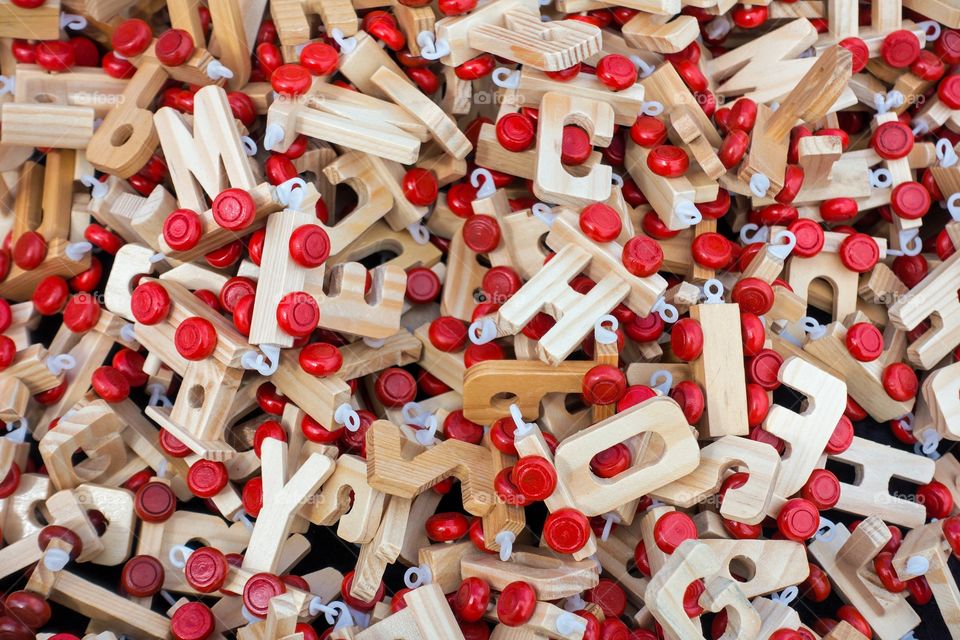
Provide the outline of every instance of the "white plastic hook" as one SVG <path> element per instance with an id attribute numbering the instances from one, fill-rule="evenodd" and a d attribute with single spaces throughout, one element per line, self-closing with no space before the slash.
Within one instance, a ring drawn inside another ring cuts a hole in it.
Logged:
<path id="1" fill-rule="evenodd" d="M 511 70 L 505 67 L 498 67 L 493 70 L 491 75 L 493 83 L 499 87 L 507 89 L 516 89 L 520 87 L 520 70 Z"/>
<path id="2" fill-rule="evenodd" d="M 62 549 L 49 548 L 44 551 L 43 560 L 44 567 L 53 572 L 59 572 L 70 562 L 70 556 L 68 552 Z"/>
<path id="3" fill-rule="evenodd" d="M 485 317 L 472 322 L 468 329 L 468 336 L 472 344 L 482 345 L 490 342 L 496 338 L 497 334 L 497 327 L 494 321 L 490 317 Z"/>
<path id="4" fill-rule="evenodd" d="M 770 187 L 770 180 L 766 175 L 761 172 L 757 172 L 751 177 L 749 183 L 750 190 L 753 195 L 759 198 L 765 197 Z"/>
<path id="5" fill-rule="evenodd" d="M 63 12 L 60 16 L 60 29 L 68 29 L 80 31 L 88 27 L 88 22 L 86 18 L 80 15 Z"/>
<path id="6" fill-rule="evenodd" d="M 658 116 L 662 114 L 664 110 L 664 105 L 658 101 L 653 100 L 651 101 L 643 101 L 641 108 L 641 112 L 643 115 L 654 116 Z"/>
<path id="7" fill-rule="evenodd" d="M 765 242 L 768 240 L 770 232 L 769 227 L 761 226 L 751 223 L 747 223 L 742 226 L 739 235 L 741 241 L 744 245 L 760 242 Z"/>
<path id="8" fill-rule="evenodd" d="M 623 177 L 618 174 L 614 173 L 611 176 L 612 185 L 613 184 L 621 188 L 623 187 L 624 183 Z"/>
<path id="9" fill-rule="evenodd" d="M 425 421 L 424 428 L 417 430 L 414 435 L 416 442 L 424 446 L 432 446 L 435 442 L 435 436 L 438 429 L 438 422 L 435 415 L 429 414 Z"/>
<path id="10" fill-rule="evenodd" d="M 385 339 L 378 339 L 367 337 L 362 338 L 364 344 L 373 349 L 379 349 L 383 347 L 385 343 Z"/>
<path id="11" fill-rule="evenodd" d="M 565 611 L 557 616 L 555 623 L 555 627 L 558 633 L 564 636 L 572 635 L 576 637 L 582 636 L 586 630 L 587 623 L 586 619 L 573 613 Z"/>
<path id="12" fill-rule="evenodd" d="M 252 530 L 254 526 L 253 522 L 248 518 L 246 512 L 242 509 L 236 513 L 232 519 L 235 522 L 240 522 L 244 524 L 246 528 Z"/>
<path id="13" fill-rule="evenodd" d="M 64 371 L 71 370 L 76 367 L 77 363 L 76 359 L 72 355 L 66 354 L 61 354 L 53 356 L 48 356 L 45 361 L 45 363 L 49 371 L 55 375 L 58 375 Z"/>
<path id="14" fill-rule="evenodd" d="M 165 261 L 167 258 L 167 256 L 161 252 L 157 252 L 150 256 L 149 261 L 152 264 L 156 264 Z"/>
<path id="15" fill-rule="evenodd" d="M 610 512 L 612 513 L 607 513 L 602 516 L 605 522 L 600 538 L 602 542 L 606 542 L 609 538 L 611 532 L 614 525 L 620 523 L 621 519 L 616 513 Z"/>
<path id="16" fill-rule="evenodd" d="M 305 194 L 306 183 L 301 177 L 296 177 L 288 180 L 275 187 L 276 200 L 285 207 L 296 210 L 300 208 Z"/>
<path id="17" fill-rule="evenodd" d="M 533 432 L 535 425 L 525 422 L 517 404 L 510 404 L 509 410 L 516 427 L 514 435 L 514 440 L 519 440 Z"/>
<path id="18" fill-rule="evenodd" d="M 269 376 L 276 372 L 279 366 L 280 352 L 280 346 L 272 344 L 260 344 L 260 352 L 253 350 L 244 352 L 241 357 L 241 366 L 247 370 L 255 370 L 263 376 Z"/>
<path id="19" fill-rule="evenodd" d="M 249 136 L 241 136 L 240 140 L 244 148 L 244 152 L 245 152 L 247 156 L 253 156 L 258 152 L 258 147 L 255 141 Z"/>
<path id="20" fill-rule="evenodd" d="M 495 541 L 500 547 L 499 556 L 501 561 L 506 562 L 512 557 L 513 545 L 516 539 L 516 536 L 512 531 L 504 530 L 497 533 L 495 537 Z"/>
<path id="21" fill-rule="evenodd" d="M 720 40 L 726 37 L 732 29 L 733 25 L 732 19 L 726 15 L 722 15 L 710 21 L 704 28 L 704 34 L 708 36 L 711 40 Z"/>
<path id="22" fill-rule="evenodd" d="M 640 78 L 645 78 L 655 71 L 656 68 L 645 61 L 638 55 L 633 54 L 628 57 L 638 69 L 638 74 Z"/>
<path id="23" fill-rule="evenodd" d="M 797 244 L 797 240 L 795 234 L 788 230 L 779 230 L 773 237 L 773 241 L 767 250 L 772 255 L 781 260 L 786 260 Z"/>
<path id="24" fill-rule="evenodd" d="M 108 185 L 91 175 L 82 175 L 80 181 L 83 185 L 91 190 L 91 199 L 103 199 L 107 194 L 109 190 Z"/>
<path id="25" fill-rule="evenodd" d="M 428 416 L 432 415 L 429 411 L 424 411 L 421 405 L 413 400 L 404 404 L 401 409 L 401 415 L 405 424 L 409 424 L 417 426 L 424 426 Z"/>
<path id="26" fill-rule="evenodd" d="M 890 188 L 892 185 L 892 175 L 888 169 L 884 168 L 878 168 L 870 171 L 870 182 L 872 187 L 877 188 Z"/>
<path id="27" fill-rule="evenodd" d="M 416 40 L 420 50 L 421 57 L 428 60 L 434 61 L 450 54 L 450 50 L 449 43 L 444 40 L 436 40 L 435 35 L 433 31 L 421 31 L 417 36 Z"/>
<path id="28" fill-rule="evenodd" d="M 724 287 L 721 281 L 712 277 L 706 281 L 702 289 L 706 304 L 718 304 L 723 303 Z"/>
<path id="29" fill-rule="evenodd" d="M 275 123 L 271 123 L 266 126 L 263 142 L 265 150 L 272 150 L 283 141 L 286 135 L 284 128 L 280 125 Z"/>
<path id="30" fill-rule="evenodd" d="M 189 558 L 193 553 L 193 549 L 185 545 L 174 545 L 170 550 L 168 556 L 170 564 L 174 567 L 180 569 L 184 568 Z"/>
<path id="31" fill-rule="evenodd" d="M 339 46 L 341 53 L 348 54 L 352 52 L 356 49 L 358 43 L 355 37 L 346 37 L 340 28 L 333 28 L 330 32 L 330 36 Z"/>
<path id="32" fill-rule="evenodd" d="M 29 434 L 29 418 L 22 416 L 17 419 L 7 424 L 7 434 L 5 437 L 11 441 L 25 443 Z"/>
<path id="33" fill-rule="evenodd" d="M 898 235 L 901 250 L 887 249 L 886 254 L 896 256 L 912 256 L 919 255 L 922 251 L 923 244 L 919 234 L 919 230 L 915 228 L 901 230 Z"/>
<path id="34" fill-rule="evenodd" d="M 473 187 L 477 188 L 476 197 L 478 199 L 491 197 L 497 192 L 492 173 L 488 169 L 482 168 L 477 168 L 471 173 L 470 182 Z"/>
<path id="35" fill-rule="evenodd" d="M 408 568 L 404 575 L 404 583 L 408 588 L 413 589 L 432 582 L 432 573 L 427 565 L 421 565 Z"/>
<path id="36" fill-rule="evenodd" d="M 120 337 L 124 340 L 128 342 L 136 342 L 137 338 L 135 330 L 135 325 L 132 323 L 125 323 L 121 328 L 119 332 Z"/>
<path id="37" fill-rule="evenodd" d="M 936 143 L 936 155 L 940 162 L 940 167 L 949 168 L 956 164 L 958 160 L 958 156 L 952 143 L 947 138 L 939 138 Z"/>
<path id="38" fill-rule="evenodd" d="M 665 298 L 661 297 L 650 310 L 653 312 L 657 312 L 664 321 L 671 324 L 676 322 L 679 318 L 679 312 L 675 306 L 666 302 Z"/>
<path id="39" fill-rule="evenodd" d="M 939 23 L 933 20 L 928 20 L 915 23 L 915 28 L 922 28 L 925 33 L 926 42 L 931 42 L 937 40 L 941 34 L 941 27 Z"/>
<path id="40" fill-rule="evenodd" d="M 929 127 L 925 121 L 914 121 L 912 131 L 914 133 L 915 137 L 919 137 L 928 133 L 929 133 Z"/>
<path id="41" fill-rule="evenodd" d="M 673 383 L 673 376 L 668 370 L 656 370 L 651 375 L 649 382 L 650 387 L 664 395 L 667 395 L 672 387 Z"/>
<path id="42" fill-rule="evenodd" d="M 578 611 L 584 609 L 587 604 L 579 594 L 574 594 L 566 599 L 563 605 L 563 610 L 570 612 Z"/>
<path id="43" fill-rule="evenodd" d="M 615 344 L 618 340 L 618 336 L 616 332 L 618 328 L 619 323 L 616 317 L 610 314 L 606 314 L 597 319 L 594 325 L 594 337 L 596 342 L 600 344 Z M 609 323 L 610 328 L 605 327 L 603 323 Z"/>
<path id="44" fill-rule="evenodd" d="M 248 609 L 245 605 L 241 605 L 241 614 L 243 618 L 247 621 L 247 623 L 252 625 L 261 622 L 262 620 L 251 612 Z"/>
<path id="45" fill-rule="evenodd" d="M 819 323 L 815 318 L 806 315 L 801 321 L 804 331 L 814 340 L 823 336 L 826 332 L 826 328 Z"/>
<path id="46" fill-rule="evenodd" d="M 551 208 L 546 204 L 537 202 L 531 208 L 532 214 L 543 222 L 546 226 L 551 227 L 557 215 L 553 213 Z"/>
<path id="47" fill-rule="evenodd" d="M 355 432 L 359 430 L 360 426 L 360 419 L 358 414 L 354 408 L 347 403 L 343 403 L 335 410 L 334 417 L 335 421 L 343 426 L 350 431 Z"/>
<path id="48" fill-rule="evenodd" d="M 934 454 L 937 454 L 937 448 L 942 439 L 939 433 L 933 429 L 925 430 L 918 442 L 920 446 L 920 451 L 925 456 L 930 457 Z"/>
<path id="49" fill-rule="evenodd" d="M 64 254 L 70 259 L 74 261 L 79 261 L 86 255 L 92 252 L 93 246 L 90 242 L 84 241 L 72 242 L 67 245 Z"/>
<path id="50" fill-rule="evenodd" d="M 919 555 L 909 556 L 906 563 L 906 570 L 907 574 L 915 577 L 926 574 L 930 567 L 928 559 Z"/>
<path id="51" fill-rule="evenodd" d="M 830 542 L 833 538 L 836 532 L 837 525 L 831 521 L 821 516 L 817 531 L 814 536 L 815 539 L 826 542 Z"/>
<path id="52" fill-rule="evenodd" d="M 409 224 L 406 228 L 412 238 L 416 244 L 424 245 L 430 242 L 430 234 L 428 228 L 420 221 Z"/>
<path id="53" fill-rule="evenodd" d="M 877 93 L 874 97 L 874 103 L 878 114 L 886 113 L 895 108 L 901 107 L 905 99 L 904 95 L 900 92 L 896 90 L 892 90 L 885 94 Z"/>
<path id="54" fill-rule="evenodd" d="M 216 81 L 222 79 L 230 79 L 234 77 L 233 71 L 224 65 L 219 60 L 214 59 L 207 65 L 206 72 L 207 75 L 211 80 Z"/>
<path id="55" fill-rule="evenodd" d="M 955 193 L 951 194 L 947 200 L 947 209 L 954 221 L 960 222 L 960 191 Z"/>
<path id="56" fill-rule="evenodd" d="M 148 401 L 148 406 L 160 406 L 165 408 L 169 408 L 173 406 L 171 401 L 165 394 L 165 388 L 159 382 L 146 386 L 146 391 L 150 392 L 150 397 Z"/>
<path id="57" fill-rule="evenodd" d="M 0 75 L 0 95 L 13 94 L 15 90 L 15 77 L 13 76 Z"/>
<path id="58" fill-rule="evenodd" d="M 323 603 L 319 596 L 316 596 L 309 601 L 308 610 L 309 614 L 313 616 L 323 613 L 327 624 L 332 625 L 337 629 L 341 624 L 344 626 L 352 626 L 354 623 L 351 615 L 349 609 L 346 604 L 340 601 L 332 601 L 327 604 Z"/>
<path id="59" fill-rule="evenodd" d="M 783 605 L 788 606 L 799 594 L 799 590 L 796 585 L 792 585 L 780 592 L 771 594 L 770 599 Z"/>
<path id="60" fill-rule="evenodd" d="M 698 224 L 702 221 L 702 215 L 693 202 L 681 201 L 676 204 L 674 208 L 674 213 L 681 221 L 690 226 Z"/>

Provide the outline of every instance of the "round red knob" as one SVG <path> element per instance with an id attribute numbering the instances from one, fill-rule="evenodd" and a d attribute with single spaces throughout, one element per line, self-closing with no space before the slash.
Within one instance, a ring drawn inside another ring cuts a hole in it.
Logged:
<path id="1" fill-rule="evenodd" d="M 545 520 L 543 530 L 543 539 L 550 548 L 560 553 L 574 553 L 583 547 L 590 538 L 591 532 L 589 521 L 581 512 L 571 508 L 565 508 L 552 512 Z"/>
<path id="2" fill-rule="evenodd" d="M 778 528 L 785 537 L 796 542 L 803 542 L 815 534 L 819 526 L 819 513 L 815 505 L 803 498 L 794 498 L 785 503 L 778 514 L 777 519 Z"/>
<path id="3" fill-rule="evenodd" d="M 382 371 L 377 378 L 374 388 L 377 397 L 385 407 L 400 407 L 415 399 L 417 392 L 417 384 L 412 375 L 404 369 L 394 367 Z"/>
<path id="4" fill-rule="evenodd" d="M 496 606 L 497 616 L 501 624 L 511 627 L 521 626 L 527 622 L 533 615 L 537 602 L 536 593 L 531 585 L 522 581 L 515 581 L 504 587 Z"/>
<path id="5" fill-rule="evenodd" d="M 6 596 L 4 607 L 7 615 L 33 630 L 37 630 L 48 623 L 51 617 L 51 609 L 48 602 L 38 594 L 31 591 L 22 590 L 13 592 Z"/>
<path id="6" fill-rule="evenodd" d="M 612 478 L 626 470 L 631 465 L 631 454 L 629 449 L 626 445 L 619 443 L 600 452 L 593 456 L 590 462 L 591 471 L 597 476 L 601 478 Z"/>
<path id="7" fill-rule="evenodd" d="M 159 36 L 156 42 L 154 50 L 159 61 L 166 66 L 175 67 L 184 64 L 191 56 L 195 49 L 193 39 L 187 31 L 175 28 L 171 28 Z"/>
<path id="8" fill-rule="evenodd" d="M 497 122 L 495 130 L 497 139 L 500 145 L 511 152 L 522 152 L 532 147 L 536 138 L 537 125 L 532 118 L 521 112 L 504 114 Z"/>
<path id="9" fill-rule="evenodd" d="M 487 609 L 490 602 L 490 586 L 483 580 L 477 577 L 467 577 L 461 583 L 456 593 L 453 608 L 459 620 L 466 622 L 475 622 L 481 620 Z"/>
<path id="10" fill-rule="evenodd" d="M 682 512 L 674 511 L 666 513 L 656 521 L 653 532 L 655 541 L 659 549 L 666 553 L 671 554 L 686 540 L 697 539 L 698 535 L 696 526 L 691 517 Z"/>
<path id="11" fill-rule="evenodd" d="M 320 342 L 309 344 L 302 349 L 298 357 L 301 368 L 312 375 L 319 376 L 328 376 L 338 372 L 344 361 L 341 352 L 334 344 Z"/>
<path id="12" fill-rule="evenodd" d="M 898 159 L 908 156 L 914 145 L 914 135 L 910 127 L 899 121 L 881 123 L 875 130 L 871 139 L 871 145 L 878 154 L 884 159 Z"/>
<path id="13" fill-rule="evenodd" d="M 579 165 L 584 163 L 590 157 L 593 147 L 589 134 L 581 128 L 575 125 L 563 126 L 561 149 L 561 163 L 565 165 Z"/>
<path id="14" fill-rule="evenodd" d="M 294 230 L 289 241 L 289 251 L 292 258 L 297 264 L 307 268 L 314 268 L 323 264 L 330 255 L 330 241 L 327 233 L 320 226 L 312 224 L 305 224 Z"/>
<path id="15" fill-rule="evenodd" d="M 538 456 L 525 456 L 520 458 L 514 466 L 511 475 L 512 482 L 522 494 L 526 497 L 529 502 L 541 501 L 546 499 L 554 492 L 557 482 L 557 475 L 554 466 L 545 458 Z"/>
<path id="16" fill-rule="evenodd" d="M 810 475 L 807 481 L 801 490 L 801 496 L 812 503 L 818 510 L 828 510 L 834 507 L 840 499 L 841 490 L 839 480 L 832 472 L 825 469 L 815 469 Z"/>
<path id="17" fill-rule="evenodd" d="M 202 224 L 198 214 L 190 209 L 177 209 L 165 219 L 162 232 L 165 241 L 174 251 L 185 251 L 193 248 L 199 241 L 202 234 Z"/>
<path id="18" fill-rule="evenodd" d="M 134 597 L 149 597 L 159 592 L 164 582 L 165 572 L 162 565 L 155 557 L 148 555 L 138 555 L 129 559 L 125 564 L 121 574 L 121 586 L 126 593 Z"/>
<path id="19" fill-rule="evenodd" d="M 467 533 L 469 526 L 469 522 L 464 514 L 453 512 L 446 512 L 432 515 L 426 520 L 425 527 L 427 535 L 430 539 L 436 542 L 450 542 L 458 540 Z"/>
<path id="20" fill-rule="evenodd" d="M 128 380 L 125 375 L 115 368 L 111 366 L 101 366 L 96 369 L 91 376 L 91 385 L 96 393 L 102 398 L 109 403 L 114 403 L 119 402 L 127 398 L 130 393 L 130 385 Z"/>
<path id="21" fill-rule="evenodd" d="M 949 489 L 941 482 L 935 480 L 917 488 L 916 501 L 925 507 L 928 518 L 942 519 L 949 515 L 953 508 L 953 499 Z"/>
<path id="22" fill-rule="evenodd" d="M 619 214 L 611 207 L 603 203 L 594 203 L 581 210 L 579 218 L 579 225 L 584 234 L 596 242 L 604 243 L 612 241 L 618 237 L 622 230 L 622 221 Z"/>
<path id="23" fill-rule="evenodd" d="M 313 42 L 308 44 L 301 50 L 299 60 L 302 66 L 309 70 L 313 75 L 325 76 L 333 74 L 337 68 L 339 60 L 339 55 L 336 49 L 332 46 L 328 44 L 320 42 Z"/>
<path id="24" fill-rule="evenodd" d="M 209 320 L 196 316 L 185 319 L 177 328 L 174 335 L 175 347 L 180 355 L 188 360 L 195 361 L 203 360 L 212 354 L 216 348 L 218 340 L 216 328 Z"/>
<path id="25" fill-rule="evenodd" d="M 637 69 L 633 62 L 625 56 L 618 54 L 608 54 L 601 58 L 596 65 L 596 76 L 601 82 L 613 91 L 621 91 L 632 86 L 637 82 L 638 74 Z"/>
<path id="26" fill-rule="evenodd" d="M 192 464 L 189 469 L 187 479 L 188 487 L 193 494 L 202 498 L 212 498 L 225 488 L 229 480 L 228 472 L 225 466 L 220 462 L 202 459 Z"/>
<path id="27" fill-rule="evenodd" d="M 788 225 L 788 230 L 792 232 L 796 238 L 796 245 L 792 253 L 800 257 L 811 257 L 816 255 L 822 250 L 825 241 L 825 237 L 822 229 L 819 224 L 812 220 L 804 218 L 796 220 Z"/>
<path id="28" fill-rule="evenodd" d="M 900 362 L 889 364 L 884 370 L 881 378 L 884 389 L 890 397 L 899 402 L 904 402 L 916 397 L 919 385 L 916 373 L 907 365 Z"/>
<path id="29" fill-rule="evenodd" d="M 59 276 L 52 275 L 46 277 L 37 284 L 33 292 L 31 299 L 37 311 L 42 315 L 46 316 L 59 313 L 65 306 L 69 292 L 69 288 L 65 279 Z"/>
<path id="30" fill-rule="evenodd" d="M 82 293 L 72 297 L 67 303 L 63 313 L 63 322 L 69 329 L 75 333 L 83 333 L 93 328 L 97 323 L 100 317 L 100 307 L 93 295 L 86 293 Z"/>
<path id="31" fill-rule="evenodd" d="M 665 124 L 659 119 L 653 116 L 641 115 L 631 127 L 630 132 L 631 139 L 638 145 L 649 148 L 655 147 L 665 143 L 667 136 L 667 129 Z"/>
<path id="32" fill-rule="evenodd" d="M 488 253 L 494 250 L 499 246 L 501 238 L 501 232 L 499 224 L 493 217 L 485 215 L 472 215 L 467 219 L 462 228 L 464 242 L 471 250 L 477 253 Z"/>
<path id="33" fill-rule="evenodd" d="M 907 68 L 917 59 L 921 49 L 918 39 L 913 32 L 906 30 L 898 30 L 887 34 L 881 45 L 881 54 L 885 62 L 894 68 Z"/>
<path id="34" fill-rule="evenodd" d="M 582 392 L 585 403 L 592 405 L 607 405 L 614 404 L 625 394 L 627 385 L 625 376 L 620 369 L 612 365 L 597 365 L 589 370 L 584 376 L 582 386 Z"/>
<path id="35" fill-rule="evenodd" d="M 274 70 L 270 77 L 271 87 L 279 94 L 289 97 L 293 97 L 305 94 L 309 90 L 312 85 L 313 80 L 309 70 L 305 67 L 298 64 L 283 64 Z"/>
<path id="36" fill-rule="evenodd" d="M 284 296 L 278 304 L 276 311 L 276 319 L 281 329 L 292 336 L 299 338 L 308 336 L 316 328 L 320 318 L 319 306 L 314 298 L 305 292 L 291 292 Z"/>
<path id="37" fill-rule="evenodd" d="M 719 233 L 713 232 L 706 232 L 696 236 L 691 245 L 691 253 L 695 261 L 702 266 L 711 269 L 721 269 L 727 266 L 733 257 L 732 243 Z"/>
<path id="38" fill-rule="evenodd" d="M 875 361 L 883 353 L 883 337 L 880 331 L 869 322 L 860 322 L 851 326 L 847 331 L 845 343 L 849 353 L 857 360 L 863 362 Z"/>
<path id="39" fill-rule="evenodd" d="M 235 188 L 230 188 L 218 194 L 214 200 L 211 208 L 214 219 L 221 227 L 233 231 L 240 231 L 252 225 L 256 210 L 256 206 L 251 195 L 246 190 Z"/>
<path id="40" fill-rule="evenodd" d="M 196 590 L 201 593 L 212 593 L 219 590 L 226 580 L 229 567 L 226 557 L 218 549 L 210 547 L 201 547 L 193 552 L 189 557 L 184 568 L 184 576 L 188 583 Z"/>
<path id="41" fill-rule="evenodd" d="M 748 277 L 737 282 L 733 289 L 731 296 L 733 302 L 738 303 L 743 311 L 759 316 L 768 312 L 774 304 L 774 293 L 771 286 L 766 282 L 758 278 Z"/>
<path id="42" fill-rule="evenodd" d="M 170 630 L 175 640 L 206 640 L 213 632 L 215 628 L 215 622 L 213 614 L 207 606 L 200 602 L 189 602 L 176 610 L 171 618 Z"/>
<path id="43" fill-rule="evenodd" d="M 702 329 L 699 322 L 690 318 L 683 318 L 674 324 L 671 333 L 671 346 L 674 354 L 683 361 L 690 362 L 700 357 L 703 348 L 704 338 Z"/>
<path id="44" fill-rule="evenodd" d="M 146 282 L 138 286 L 133 292 L 131 299 L 131 306 L 132 312 L 137 322 L 147 325 L 157 324 L 165 319 L 169 313 L 171 305 L 170 297 L 163 285 L 158 282 Z"/>
<path id="45" fill-rule="evenodd" d="M 451 316 L 441 316 L 431 322 L 428 332 L 428 336 L 432 345 L 439 350 L 446 352 L 454 352 L 462 350 L 467 341 L 467 328 L 463 321 Z"/>
<path id="46" fill-rule="evenodd" d="M 14 244 L 12 253 L 14 263 L 23 270 L 32 270 L 39 266 L 45 259 L 47 252 L 47 245 L 43 236 L 33 230 L 21 233 Z"/>
<path id="47" fill-rule="evenodd" d="M 647 159 L 647 165 L 649 169 L 659 176 L 670 178 L 675 178 L 685 174 L 689 166 L 689 159 L 686 152 L 681 148 L 670 145 L 661 145 L 652 149 L 649 153 Z"/>
<path id="48" fill-rule="evenodd" d="M 138 517 L 145 522 L 157 523 L 165 521 L 173 514 L 176 508 L 176 497 L 168 485 L 161 482 L 152 481 L 144 484 L 136 491 L 134 505 Z"/>
<path id="49" fill-rule="evenodd" d="M 151 28 L 143 19 L 129 19 L 123 21 L 113 32 L 111 36 L 111 42 L 115 51 L 126 58 L 134 57 L 142 53 L 147 49 L 153 38 Z"/>
<path id="50" fill-rule="evenodd" d="M 437 179 L 432 171 L 417 167 L 408 170 L 403 177 L 401 185 L 404 195 L 408 201 L 417 206 L 430 206 L 437 200 L 439 186 Z"/>

